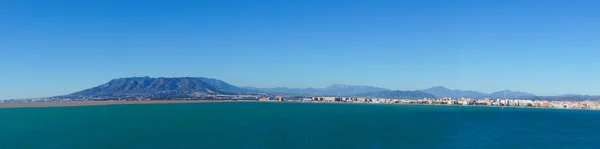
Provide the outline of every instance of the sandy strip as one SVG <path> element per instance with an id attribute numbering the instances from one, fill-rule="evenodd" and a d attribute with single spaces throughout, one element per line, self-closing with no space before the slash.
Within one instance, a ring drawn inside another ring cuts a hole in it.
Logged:
<path id="1" fill-rule="evenodd" d="M 76 106 L 83 106 L 104 105 L 127 104 L 158 104 L 181 103 L 189 103 L 212 102 L 234 102 L 234 100 L 151 100 L 147 101 L 92 101 L 72 102 L 68 102 L 46 103 L 34 103 L 12 104 L 0 104 L 0 108 L 13 108 L 34 107 L 53 107 Z"/>

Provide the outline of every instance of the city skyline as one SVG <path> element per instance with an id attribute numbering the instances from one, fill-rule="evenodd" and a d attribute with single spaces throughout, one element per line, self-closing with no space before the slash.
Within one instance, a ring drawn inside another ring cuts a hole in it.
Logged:
<path id="1" fill-rule="evenodd" d="M 398 90 L 417 90 L 437 86 L 488 93 L 507 89 L 548 96 L 570 94 L 600 95 L 595 85 L 600 83 L 595 77 L 600 75 L 599 63 L 600 47 L 594 39 L 600 39 L 600 21 L 597 16 L 600 12 L 595 8 L 600 2 L 588 0 L 574 2 L 529 0 L 449 1 L 347 1 L 340 3 L 313 0 L 276 2 L 272 1 L 143 1 L 137 0 L 75 1 L 63 0 L 53 1 L 29 0 L 0 2 L 0 22 L 12 22 L 0 25 L 0 71 L 0 99 L 43 97 L 68 94 L 104 83 L 112 79 L 132 76 L 177 77 L 185 76 L 217 78 L 237 86 L 306 88 L 311 87 L 319 88 L 334 84 L 366 85 Z"/>

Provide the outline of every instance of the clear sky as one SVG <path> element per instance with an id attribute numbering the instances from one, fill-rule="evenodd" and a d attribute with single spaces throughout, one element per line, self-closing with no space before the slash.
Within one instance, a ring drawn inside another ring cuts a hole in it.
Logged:
<path id="1" fill-rule="evenodd" d="M 416 90 L 435 86 L 491 92 L 507 89 L 529 92 L 540 95 L 554 95 L 572 93 L 600 95 L 600 18 L 600 0 L 393 0 L 388 1 L 368 0 L 232 0 L 198 1 L 188 0 L 4 0 L 0 2 L 0 99 L 49 96 L 67 94 L 102 84 L 114 78 L 138 76 L 164 77 L 197 76 L 218 78 L 238 86 L 273 87 L 324 87 L 331 84 L 369 85 L 401 90 Z"/>

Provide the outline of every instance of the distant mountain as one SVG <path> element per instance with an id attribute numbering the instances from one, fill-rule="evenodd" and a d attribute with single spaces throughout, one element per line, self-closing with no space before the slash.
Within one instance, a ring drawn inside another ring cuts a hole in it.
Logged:
<path id="1" fill-rule="evenodd" d="M 533 97 L 530 99 L 535 100 L 564 100 L 575 101 L 594 100 L 600 100 L 600 96 L 585 95 L 573 94 L 564 94 L 566 95 L 552 96 L 539 96 Z"/>
<path id="2" fill-rule="evenodd" d="M 434 95 L 434 96 L 442 98 L 443 97 L 447 97 L 458 98 L 462 97 L 469 98 L 477 98 L 487 96 L 487 94 L 475 91 L 456 90 L 452 90 L 441 86 L 435 86 L 437 87 L 432 87 L 427 89 L 421 90 L 420 91 Z"/>
<path id="3" fill-rule="evenodd" d="M 66 96 L 124 96 L 153 95 L 150 97 L 183 97 L 198 96 L 212 94 L 244 94 L 267 93 L 288 94 L 322 96 L 360 96 L 380 98 L 400 98 L 413 99 L 441 97 L 447 97 L 458 98 L 462 97 L 473 98 L 482 98 L 503 99 L 505 91 L 500 91 L 488 94 L 475 91 L 461 90 L 454 90 L 439 86 L 417 91 L 393 91 L 388 89 L 370 86 L 334 84 L 323 88 L 286 88 L 282 87 L 276 88 L 268 88 L 238 87 L 218 79 L 199 77 L 160 78 L 140 77 L 114 79 L 102 85 L 74 93 Z M 572 94 L 557 96 L 537 96 L 530 93 L 506 90 L 507 98 L 512 99 L 522 98 L 523 99 L 546 100 L 600 100 L 600 96 L 595 96 Z"/>
<path id="4" fill-rule="evenodd" d="M 286 94 L 306 95 L 315 95 L 324 94 L 324 91 L 320 89 L 310 88 L 288 88 L 284 87 L 268 88 L 263 88 L 247 87 L 243 87 L 246 89 L 252 90 L 265 92 L 267 93 Z"/>
<path id="5" fill-rule="evenodd" d="M 575 94 L 566 94 L 557 96 L 555 97 L 588 97 L 591 95 L 587 95 Z"/>
<path id="6" fill-rule="evenodd" d="M 507 90 L 505 90 L 504 91 L 500 91 L 492 93 L 487 97 L 492 98 L 503 99 L 505 96 L 505 91 L 506 91 L 506 96 L 508 99 L 523 98 L 529 98 L 537 96 L 535 95 L 530 93 Z"/>
<path id="7" fill-rule="evenodd" d="M 338 84 L 334 84 L 322 89 L 327 93 L 333 95 L 348 95 L 373 92 L 389 91 L 389 89 L 382 88 L 370 86 L 358 85 L 346 85 Z"/>
<path id="8" fill-rule="evenodd" d="M 197 79 L 214 87 L 222 91 L 233 93 L 248 93 L 257 92 L 259 91 L 243 88 L 241 88 L 227 83 L 221 80 L 216 79 L 212 78 L 197 77 L 196 79 Z"/>
<path id="9" fill-rule="evenodd" d="M 291 94 L 314 95 L 333 95 L 337 96 L 350 95 L 365 93 L 385 91 L 389 91 L 389 89 L 382 88 L 370 86 L 358 85 L 350 85 L 334 84 L 324 88 L 287 88 L 283 87 L 271 88 L 260 88 L 246 87 L 246 89 L 256 90 L 271 93 Z"/>
<path id="10" fill-rule="evenodd" d="M 398 99 L 416 99 L 431 98 L 435 98 L 435 96 L 431 94 L 419 91 L 401 91 L 395 90 L 397 91 L 385 91 L 368 93 L 356 94 L 355 96 L 359 97 L 378 98 Z"/>
<path id="11" fill-rule="evenodd" d="M 70 95 L 85 96 L 104 96 L 127 95 L 145 95 L 149 94 L 170 93 L 205 93 L 209 94 L 218 93 L 223 93 L 225 92 L 208 83 L 204 82 L 200 79 L 188 77 L 178 78 L 161 78 L 139 77 L 134 77 L 130 78 L 124 78 L 116 79 L 112 80 L 105 84 L 78 92 L 72 94 Z"/>
<path id="12" fill-rule="evenodd" d="M 437 97 L 446 97 L 459 98 L 463 97 L 468 98 L 482 98 L 503 99 L 504 97 L 504 91 L 500 91 L 489 94 L 484 93 L 475 91 L 461 90 L 454 90 L 439 86 L 438 86 L 426 89 L 420 91 L 432 94 L 436 96 Z M 529 98 L 537 96 L 535 95 L 530 93 L 507 90 L 506 91 L 507 98 L 511 99 L 520 98 Z"/>

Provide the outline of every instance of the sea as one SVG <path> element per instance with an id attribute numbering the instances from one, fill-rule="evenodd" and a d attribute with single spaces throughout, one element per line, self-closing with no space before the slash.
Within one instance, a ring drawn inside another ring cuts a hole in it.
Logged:
<path id="1" fill-rule="evenodd" d="M 30 108 L 8 108 L 0 109 L 0 149 L 387 149 L 448 148 L 461 149 L 470 148 L 493 149 L 539 148 L 600 148 L 600 111 L 548 109 L 459 106 L 408 105 L 388 104 L 343 104 L 309 103 L 243 102 L 150 104 Z"/>

